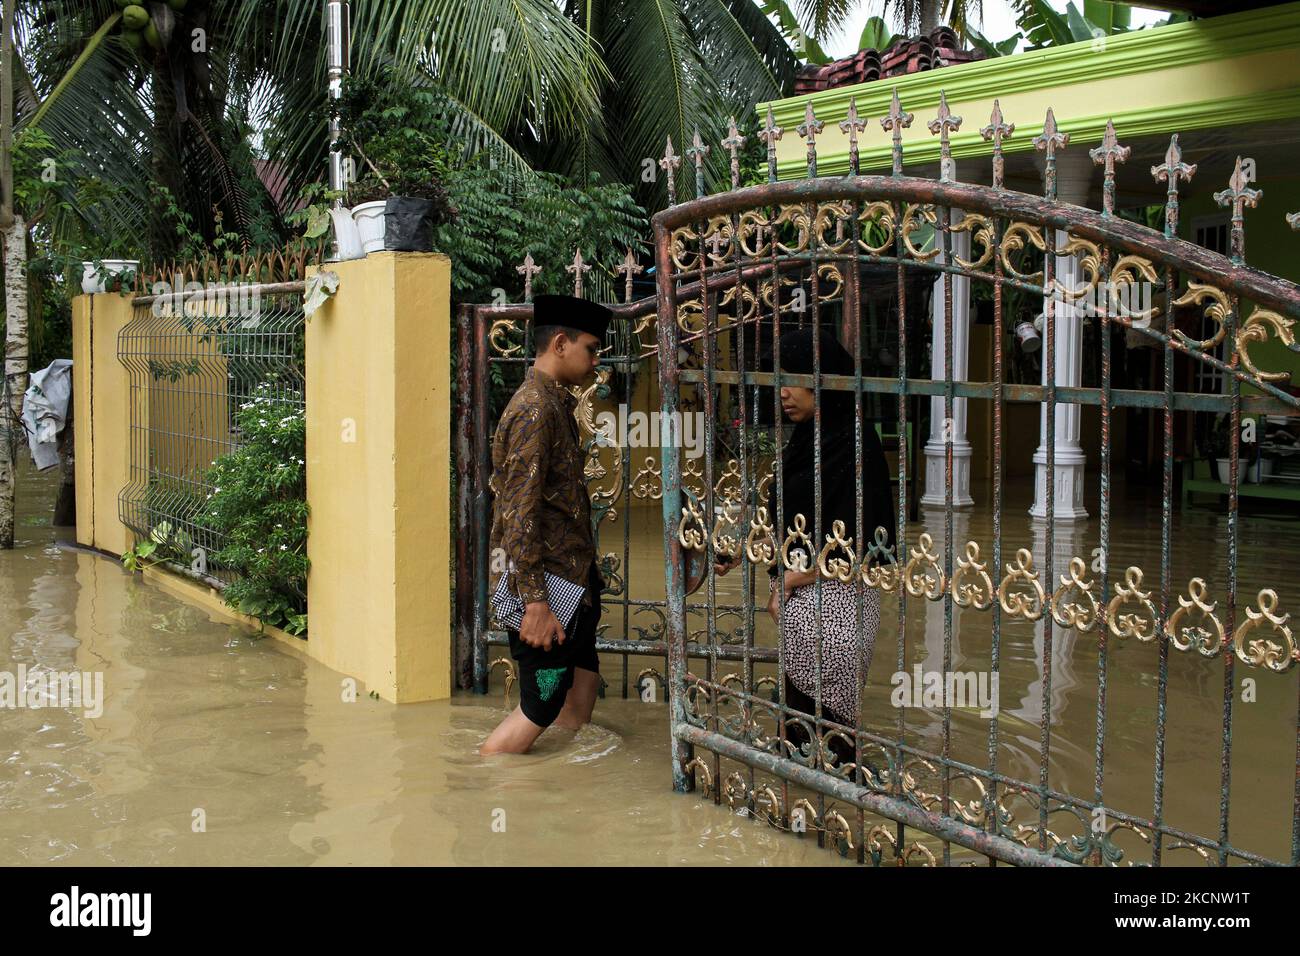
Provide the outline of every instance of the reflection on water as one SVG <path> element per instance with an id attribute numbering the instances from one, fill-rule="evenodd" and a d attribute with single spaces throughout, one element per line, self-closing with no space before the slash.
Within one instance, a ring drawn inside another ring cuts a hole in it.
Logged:
<path id="1" fill-rule="evenodd" d="M 283 651 L 273 642 L 220 623 L 131 576 L 109 559 L 55 546 L 46 518 L 52 488 L 43 476 L 24 476 L 18 549 L 0 555 L 0 668 L 103 671 L 106 697 L 103 717 L 89 721 L 76 709 L 0 710 L 0 864 L 507 864 L 791 864 L 829 860 L 811 841 L 798 841 L 671 791 L 664 706 L 610 698 L 598 703 L 595 723 L 578 732 L 547 731 L 532 755 L 480 758 L 475 750 L 507 710 L 501 694 L 398 707 L 359 694 L 355 703 L 344 703 L 340 675 Z M 201 810 L 206 832 L 195 832 Z"/>
<path id="2" fill-rule="evenodd" d="M 1235 664 L 1229 838 L 1238 847 L 1281 860 L 1290 859 L 1296 760 L 1297 667 L 1285 675 Z M 1165 755 L 1164 818 L 1168 824 L 1210 838 L 1218 838 L 1223 724 L 1224 660 L 1169 650 Z M 1158 645 L 1109 640 L 1103 791 L 1106 805 L 1148 819 L 1154 811 Z M 1049 787 L 1088 799 L 1093 796 L 1097 745 L 1098 636 L 1051 624 L 1051 686 L 1047 698 Z M 1049 622 L 1026 623 L 1002 617 L 997 770 L 1036 785 L 1039 779 L 1040 728 L 1044 707 L 1042 660 Z M 1293 566 L 1300 555 L 1300 523 L 1291 517 L 1244 514 L 1240 517 L 1238 572 L 1239 622 L 1262 587 L 1278 590 L 1281 612 L 1300 610 L 1300 591 Z M 1227 520 L 1221 510 L 1197 508 L 1174 514 L 1170 602 L 1175 605 L 1193 575 L 1204 578 L 1226 624 Z M 1111 486 L 1111 591 L 1130 565 L 1140 566 L 1154 602 L 1160 601 L 1160 507 L 1141 489 L 1127 489 L 1119 481 Z M 883 596 L 879 634 L 863 700 L 865 729 L 895 739 L 898 711 L 890 703 L 891 677 L 898 668 L 898 605 L 895 595 Z M 662 598 L 662 532 L 658 510 L 634 509 L 628 524 L 628 577 L 633 598 Z M 1025 481 L 1009 483 L 1002 523 L 1004 566 L 1026 547 L 1048 594 L 1046 525 L 1027 516 L 1033 486 Z M 942 670 L 945 638 L 944 603 L 908 597 L 903 669 Z M 988 671 L 992 652 L 991 613 L 954 605 L 952 609 L 951 671 Z M 995 586 L 1006 571 L 993 566 L 993 533 L 987 486 L 975 485 L 976 509 L 953 512 L 954 565 L 973 538 Z M 1098 579 L 1099 522 L 1095 513 L 1088 521 L 1056 525 L 1052 543 L 1054 584 L 1076 554 L 1088 562 L 1087 578 Z M 989 722 L 971 711 L 953 710 L 951 737 L 953 759 L 988 769 Z M 906 708 L 905 742 L 938 753 L 943 745 L 941 711 Z M 921 531 L 930 532 L 942 563 L 946 539 L 943 509 L 921 509 L 920 521 L 906 528 L 904 543 L 915 548 Z M 742 576 L 735 572 L 716 581 L 716 599 L 721 604 L 741 604 Z M 1137 835 L 1121 830 L 1115 840 L 1129 859 L 1150 860 L 1150 850 Z M 603 525 L 599 550 L 624 556 L 622 524 Z M 774 648 L 776 627 L 761 609 L 755 616 L 756 642 Z M 1062 837 L 1079 831 L 1079 821 L 1060 813 L 1048 825 Z M 1019 800 L 1010 802 L 1017 823 L 1036 822 L 1038 812 Z M 1202 860 L 1191 850 L 1178 850 L 1164 856 L 1166 863 L 1198 864 Z M 720 661 L 714 679 L 742 671 L 742 664 Z M 1243 679 L 1254 679 L 1256 701 L 1242 702 Z M 768 596 L 764 574 L 753 592 L 760 609 Z M 617 606 L 609 636 L 621 636 L 623 608 Z M 719 619 L 719 629 L 736 629 L 739 618 Z M 708 674 L 709 661 L 692 660 L 693 671 Z M 771 666 L 755 665 L 755 678 L 775 672 Z M 977 795 L 967 782 L 959 795 L 970 800 Z M 705 618 L 690 616 L 691 628 L 701 628 Z M 721 761 L 723 777 L 739 766 Z M 632 675 L 645 665 L 633 658 Z M 921 838 L 936 853 L 939 843 Z M 705 601 L 706 588 L 691 599 Z"/>
<path id="3" fill-rule="evenodd" d="M 44 476 L 23 476 L 18 549 L 0 555 L 0 668 L 102 671 L 107 699 L 100 720 L 58 709 L 0 711 L 0 864 L 56 862 L 74 864 L 688 864 L 746 863 L 843 865 L 830 853 L 697 798 L 671 793 L 665 704 L 620 699 L 623 660 L 607 654 L 602 667 L 611 685 L 593 724 L 575 734 L 548 730 L 532 755 L 480 758 L 474 751 L 505 712 L 500 673 L 489 696 L 398 707 L 365 696 L 345 704 L 340 675 L 194 609 L 126 574 L 112 560 L 57 546 L 47 520 L 54 485 Z M 1235 705 L 1231 839 L 1240 846 L 1281 859 L 1289 854 L 1295 746 L 1296 671 L 1283 676 L 1237 667 L 1237 677 L 1257 677 L 1259 703 Z M 1165 804 L 1169 822 L 1202 834 L 1217 834 L 1223 662 L 1171 654 Z M 1152 811 L 1157 649 L 1154 645 L 1112 642 L 1108 683 L 1105 792 L 1107 804 L 1142 815 Z M 1092 794 L 1096 727 L 1097 638 L 1052 629 L 1050 784 L 1055 789 Z M 998 769 L 1037 781 L 1043 624 L 1006 623 L 1002 635 Z M 1242 595 L 1276 586 L 1285 610 L 1297 600 L 1287 555 L 1300 554 L 1300 533 L 1294 523 L 1245 517 L 1242 535 Z M 1203 574 L 1221 599 L 1225 565 L 1217 515 L 1201 510 L 1182 516 L 1175 540 L 1175 581 Z M 897 604 L 889 598 L 864 701 L 867 729 L 892 736 L 897 712 L 888 702 L 897 655 Z M 634 511 L 629 533 L 632 596 L 662 599 L 661 530 L 651 514 Z M 943 605 L 909 600 L 905 665 L 939 669 L 944 645 Z M 1117 524 L 1115 568 L 1138 562 L 1158 583 L 1158 514 L 1131 509 Z M 986 669 L 991 648 L 987 613 L 953 608 L 953 669 Z M 953 712 L 953 757 L 987 767 L 988 723 L 971 710 Z M 905 712 L 908 742 L 936 750 L 942 745 L 939 714 L 911 708 Z M 1041 568 L 1043 542 L 1007 509 L 1005 561 L 1021 546 L 1032 548 Z M 1095 543 L 1096 524 L 1056 534 L 1058 575 L 1066 552 L 1088 555 Z M 978 514 L 957 520 L 953 539 L 977 538 L 991 560 L 989 517 Z M 718 581 L 719 601 L 740 601 L 740 575 Z M 614 605 L 605 616 L 611 638 L 625 633 L 623 608 Z M 602 528 L 602 550 L 622 549 L 622 526 Z M 924 519 L 942 549 L 942 513 Z M 1119 843 L 1139 860 L 1149 857 L 1138 839 Z M 775 628 L 760 616 L 759 641 L 771 644 Z M 661 660 L 632 658 L 631 677 Z M 653 627 L 654 614 L 629 615 L 633 626 Z M 1170 863 L 1198 861 L 1184 850 L 1166 857 Z M 1018 823 L 1037 815 L 1015 804 Z M 722 663 L 719 676 L 741 667 Z"/>

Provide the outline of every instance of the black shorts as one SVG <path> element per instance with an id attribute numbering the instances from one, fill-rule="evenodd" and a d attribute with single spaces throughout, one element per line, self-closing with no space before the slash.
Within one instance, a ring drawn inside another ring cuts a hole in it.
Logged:
<path id="1" fill-rule="evenodd" d="M 507 629 L 511 656 L 518 664 L 521 708 L 524 714 L 532 723 L 542 727 L 548 727 L 557 717 L 573 684 L 575 667 L 599 673 L 599 661 L 596 649 L 596 631 L 602 611 L 598 589 L 592 589 L 592 606 L 580 605 L 566 629 L 566 640 L 561 644 L 553 643 L 550 651 L 523 643 L 517 630 Z"/>

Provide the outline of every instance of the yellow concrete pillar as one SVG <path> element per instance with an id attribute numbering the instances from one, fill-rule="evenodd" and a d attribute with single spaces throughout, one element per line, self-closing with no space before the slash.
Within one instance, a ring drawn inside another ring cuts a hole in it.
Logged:
<path id="1" fill-rule="evenodd" d="M 374 253 L 363 259 L 329 264 L 341 279 L 337 293 L 308 321 L 306 332 L 306 423 L 309 580 L 309 649 L 313 657 L 394 703 L 441 699 L 450 696 L 452 646 L 450 469 L 453 403 L 451 390 L 450 259 L 433 253 Z"/>
<path id="2" fill-rule="evenodd" d="M 93 432 L 94 422 L 91 412 L 93 383 L 91 360 L 91 296 L 81 295 L 72 300 L 73 402 L 76 514 L 76 541 L 83 546 L 93 546 L 94 535 L 93 480 Z"/>
<path id="3" fill-rule="evenodd" d="M 128 373 L 118 357 L 118 334 L 134 314 L 129 297 L 112 293 L 75 297 L 73 304 L 74 405 L 78 542 L 118 555 L 133 546 L 134 535 L 119 519 L 118 496 L 129 479 L 132 399 Z"/>

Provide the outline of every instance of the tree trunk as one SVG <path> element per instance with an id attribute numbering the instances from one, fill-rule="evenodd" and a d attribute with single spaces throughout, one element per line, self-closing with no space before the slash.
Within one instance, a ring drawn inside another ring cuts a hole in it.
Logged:
<path id="1" fill-rule="evenodd" d="M 921 34 L 927 35 L 940 25 L 941 0 L 921 0 L 920 29 Z"/>
<path id="2" fill-rule="evenodd" d="M 11 549 L 14 543 L 14 520 L 16 489 L 16 465 L 23 445 L 24 431 L 21 418 L 23 399 L 28 383 L 28 333 L 26 255 L 26 226 L 22 216 L 15 213 L 13 224 L 4 232 L 4 275 L 6 324 L 4 380 L 3 427 L 0 431 L 0 481 L 0 548 Z"/>

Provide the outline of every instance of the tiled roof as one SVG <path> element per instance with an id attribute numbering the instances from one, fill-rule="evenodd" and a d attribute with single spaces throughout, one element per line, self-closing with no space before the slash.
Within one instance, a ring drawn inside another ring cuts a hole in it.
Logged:
<path id="1" fill-rule="evenodd" d="M 983 59 L 984 55 L 978 50 L 963 50 L 954 31 L 949 26 L 940 26 L 927 35 L 897 39 L 884 51 L 865 49 L 849 56 L 823 65 L 805 65 L 795 79 L 794 95 L 802 95 L 843 86 L 925 71 L 953 64 Z"/>

